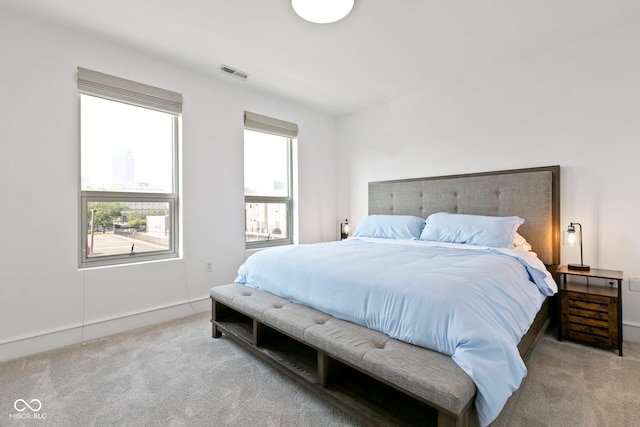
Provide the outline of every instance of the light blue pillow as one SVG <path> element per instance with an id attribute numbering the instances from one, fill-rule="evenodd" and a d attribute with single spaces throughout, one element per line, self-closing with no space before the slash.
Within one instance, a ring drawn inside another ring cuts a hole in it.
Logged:
<path id="1" fill-rule="evenodd" d="M 524 223 L 524 219 L 516 216 L 500 217 L 476 215 L 454 214 L 443 212 L 431 214 L 427 219 L 425 226 L 420 236 L 420 240 L 436 241 L 477 245 L 504 248 L 513 248 L 515 234 L 519 226 Z"/>
<path id="2" fill-rule="evenodd" d="M 355 237 L 385 238 L 390 239 L 406 239 L 417 240 L 419 237 L 425 222 L 424 218 L 408 215 L 370 215 L 363 220 L 356 228 L 353 235 Z"/>

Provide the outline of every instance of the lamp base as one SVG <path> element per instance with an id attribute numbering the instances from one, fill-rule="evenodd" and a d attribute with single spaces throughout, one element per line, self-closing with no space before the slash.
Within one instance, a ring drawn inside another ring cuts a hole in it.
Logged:
<path id="1" fill-rule="evenodd" d="M 581 264 L 568 264 L 567 268 L 570 270 L 588 271 L 590 270 L 590 266 Z"/>

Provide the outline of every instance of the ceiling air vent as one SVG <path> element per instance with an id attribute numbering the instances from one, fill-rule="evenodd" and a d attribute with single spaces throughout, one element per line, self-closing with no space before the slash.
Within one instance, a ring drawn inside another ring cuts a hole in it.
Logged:
<path id="1" fill-rule="evenodd" d="M 220 68 L 221 71 L 229 75 L 231 75 L 238 78 L 242 80 L 246 80 L 248 78 L 248 74 L 239 70 L 233 68 L 225 65 L 222 65 Z"/>

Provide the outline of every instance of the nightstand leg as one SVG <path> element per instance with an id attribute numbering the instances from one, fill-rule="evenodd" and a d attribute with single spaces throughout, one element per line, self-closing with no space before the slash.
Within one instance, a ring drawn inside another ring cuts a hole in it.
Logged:
<path id="1" fill-rule="evenodd" d="M 566 283 L 566 274 L 560 274 L 559 277 L 559 290 L 557 296 L 557 314 L 558 318 L 557 320 L 558 324 L 557 328 L 558 334 L 558 341 L 563 341 L 563 331 L 562 327 L 563 323 L 562 312 L 562 294 L 563 284 Z"/>
<path id="2" fill-rule="evenodd" d="M 622 280 L 618 280 L 618 302 L 619 300 L 618 309 L 618 346 L 619 356 L 622 357 L 623 355 L 623 335 L 622 312 Z"/>

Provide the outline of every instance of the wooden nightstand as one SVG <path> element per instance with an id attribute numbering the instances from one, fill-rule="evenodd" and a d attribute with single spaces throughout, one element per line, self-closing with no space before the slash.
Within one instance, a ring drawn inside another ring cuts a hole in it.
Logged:
<path id="1" fill-rule="evenodd" d="M 619 356 L 623 356 L 622 343 L 622 288 L 623 272 L 614 270 L 591 269 L 586 271 L 570 270 L 564 265 L 558 268 L 556 272 L 559 278 L 560 306 L 560 319 L 558 333 L 559 341 L 564 338 L 598 346 L 617 349 Z M 601 284 L 592 284 L 588 282 L 593 279 Z M 584 278 L 579 282 L 574 279 L 578 277 Z"/>

